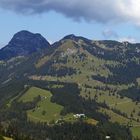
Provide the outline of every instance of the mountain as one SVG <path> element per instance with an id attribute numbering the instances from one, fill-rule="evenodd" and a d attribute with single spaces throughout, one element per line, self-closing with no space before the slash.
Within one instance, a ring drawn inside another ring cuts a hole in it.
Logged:
<path id="1" fill-rule="evenodd" d="M 39 34 L 35 34 L 28 31 L 21 31 L 17 33 L 16 33 L 8 44 L 9 45 L 7 45 L 0 50 L 0 60 L 7 60 L 13 57 L 20 56 L 26 56 L 45 48 L 50 47 L 50 45 L 48 41 L 43 37 Z"/>
<path id="2" fill-rule="evenodd" d="M 67 127 L 67 122 L 74 122 L 78 119 L 73 118 L 74 114 L 84 114 L 87 116 L 82 121 L 91 125 L 97 124 L 97 131 L 103 125 L 107 124 L 108 129 L 104 131 L 106 135 L 120 137 L 119 140 L 125 140 L 126 136 L 131 140 L 131 136 L 126 134 L 131 128 L 131 131 L 140 131 L 140 93 L 140 43 L 133 44 L 128 42 L 121 42 L 110 40 L 92 40 L 71 34 L 65 37 L 51 45 L 39 34 L 33 34 L 26 31 L 21 31 L 15 35 L 8 45 L 1 50 L 0 58 L 1 57 L 5 58 L 0 63 L 0 106 L 3 110 L 0 109 L 0 117 L 0 121 L 5 122 L 8 120 L 17 120 L 22 124 L 29 120 L 33 122 L 45 122 L 55 125 L 59 120 L 62 127 L 63 122 Z M 8 56 L 7 46 L 11 52 L 17 52 L 16 55 Z M 22 126 L 25 132 L 32 129 L 27 129 L 26 126 Z M 125 132 L 125 137 L 119 135 L 122 133 L 122 128 Z M 31 125 L 33 130 L 36 130 L 37 125 Z M 42 136 L 38 135 L 41 140 L 44 139 L 43 135 L 47 133 L 43 133 Z M 41 124 L 37 127 L 40 131 Z M 31 47 L 36 50 L 31 51 Z M 119 125 L 124 125 L 121 129 Z M 20 52 L 16 50 L 19 48 Z M 16 57 L 18 56 L 25 56 L 23 57 Z M 119 124 L 113 124 L 116 122 Z M 117 131 L 119 133 L 115 135 Z M 34 133 L 35 135 L 39 133 Z"/>

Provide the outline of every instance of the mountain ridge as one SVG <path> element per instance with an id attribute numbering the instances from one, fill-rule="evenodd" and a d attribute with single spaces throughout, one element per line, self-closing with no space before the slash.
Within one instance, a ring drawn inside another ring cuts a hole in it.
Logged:
<path id="1" fill-rule="evenodd" d="M 28 41 L 28 43 L 30 43 L 29 41 L 33 39 L 33 37 L 36 39 L 40 39 L 40 40 L 42 39 L 47 42 L 45 43 L 50 46 L 54 46 L 52 45 L 60 41 L 68 39 L 75 41 L 77 41 L 81 39 L 82 40 L 88 41 L 91 42 L 107 43 L 116 43 L 126 45 L 139 45 L 140 47 L 140 43 L 131 43 L 127 41 L 121 42 L 120 42 L 116 40 L 92 40 L 82 36 L 78 36 L 73 34 L 70 34 L 65 36 L 61 39 L 60 40 L 55 42 L 51 45 L 40 33 L 33 33 L 29 31 L 25 30 L 22 30 L 14 34 L 12 38 L 9 42 L 8 45 L 5 46 L 0 49 L 0 51 L 3 50 L 7 49 L 7 47 L 15 47 L 13 46 L 18 44 L 20 48 L 20 43 L 23 43 L 19 41 L 26 41 L 24 42 Z M 42 47 L 44 47 L 43 45 Z M 36 42 L 37 44 L 37 41 Z"/>

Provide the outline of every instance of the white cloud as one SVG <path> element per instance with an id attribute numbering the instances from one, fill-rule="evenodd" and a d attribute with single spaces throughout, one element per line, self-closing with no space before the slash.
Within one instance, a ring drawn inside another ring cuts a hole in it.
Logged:
<path id="1" fill-rule="evenodd" d="M 103 23 L 110 22 L 132 22 L 135 24 L 139 24 L 140 26 L 140 0 L 104 0 L 106 1 L 100 0 L 0 0 L 0 5 L 1 7 L 9 10 L 13 10 L 19 13 L 29 14 L 36 13 L 42 13 L 47 12 L 51 10 L 61 13 L 68 17 L 72 18 L 76 20 L 84 19 L 86 20 L 90 20 Z"/>
<path id="2" fill-rule="evenodd" d="M 111 29 L 104 29 L 106 30 L 102 31 L 102 35 L 103 35 L 105 39 L 110 39 L 108 40 L 113 39 L 114 39 L 120 42 L 125 42 L 136 43 L 137 41 L 137 39 L 131 36 L 122 37 L 121 35 L 120 35 L 115 31 Z"/>
<path id="3" fill-rule="evenodd" d="M 135 38 L 131 37 L 121 37 L 123 38 L 119 38 L 118 41 L 122 42 L 126 42 L 135 43 L 137 42 Z"/>
<path id="4" fill-rule="evenodd" d="M 102 33 L 102 35 L 103 35 L 105 39 L 114 38 L 118 38 L 118 34 L 113 30 L 109 29 L 105 29 Z"/>

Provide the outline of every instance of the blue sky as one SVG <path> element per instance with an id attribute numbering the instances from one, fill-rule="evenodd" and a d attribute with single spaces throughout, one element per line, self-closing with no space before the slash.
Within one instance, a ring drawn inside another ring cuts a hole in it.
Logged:
<path id="1" fill-rule="evenodd" d="M 120 14 L 119 17 L 120 15 L 119 19 L 116 15 L 117 18 L 112 20 L 112 15 L 105 17 L 107 18 L 102 18 L 108 14 L 105 10 L 100 16 L 100 13 L 94 13 L 94 15 L 92 18 L 92 11 L 89 13 L 83 12 L 82 10 L 83 6 L 83 4 L 79 10 L 74 12 L 76 13 L 72 12 L 76 9 L 73 9 L 74 5 L 74 4 L 68 10 L 63 8 L 63 4 L 61 4 L 60 10 L 56 10 L 59 8 L 51 8 L 50 10 L 46 11 L 41 11 L 41 12 L 33 8 L 35 12 L 31 13 L 22 12 L 29 9 L 21 10 L 19 9 L 18 8 L 19 4 L 13 3 L 13 7 L 0 7 L 0 37 L 0 47 L 2 47 L 7 44 L 15 33 L 21 30 L 28 30 L 35 33 L 41 33 L 48 41 L 53 42 L 54 42 L 69 34 L 73 34 L 82 36 L 95 40 L 110 39 L 122 41 L 127 40 L 131 42 L 140 42 L 140 32 L 139 34 L 140 28 L 138 24 L 137 18 L 132 17 L 127 19 L 121 22 L 122 18 Z M 124 19 L 125 19 L 125 15 L 122 14 Z M 16 9 L 12 8 L 16 5 Z M 87 0 L 87 2 L 92 2 L 89 0 Z M 29 8 L 32 8 L 32 7 L 29 6 Z M 27 2 L 26 7 L 28 4 Z M 18 13 L 17 8 L 19 11 Z M 111 0 L 106 0 L 109 1 Z M 1 0 L 0 3 L 1 5 Z M 97 3 L 92 3 L 95 4 Z M 88 3 L 87 6 L 88 8 Z M 89 7 L 90 9 L 90 4 Z M 103 8 L 105 7 L 104 5 Z"/>

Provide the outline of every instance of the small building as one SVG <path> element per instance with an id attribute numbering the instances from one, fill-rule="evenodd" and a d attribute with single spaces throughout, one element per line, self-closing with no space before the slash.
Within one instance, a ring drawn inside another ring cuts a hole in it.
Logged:
<path id="1" fill-rule="evenodd" d="M 107 139 L 108 139 L 112 138 L 109 136 L 104 137 Z"/>
<path id="2" fill-rule="evenodd" d="M 74 116 L 74 118 L 85 118 L 86 117 L 85 114 L 76 114 L 72 116 Z"/>
<path id="3" fill-rule="evenodd" d="M 47 97 L 45 96 L 41 96 L 41 100 L 47 99 Z"/>

